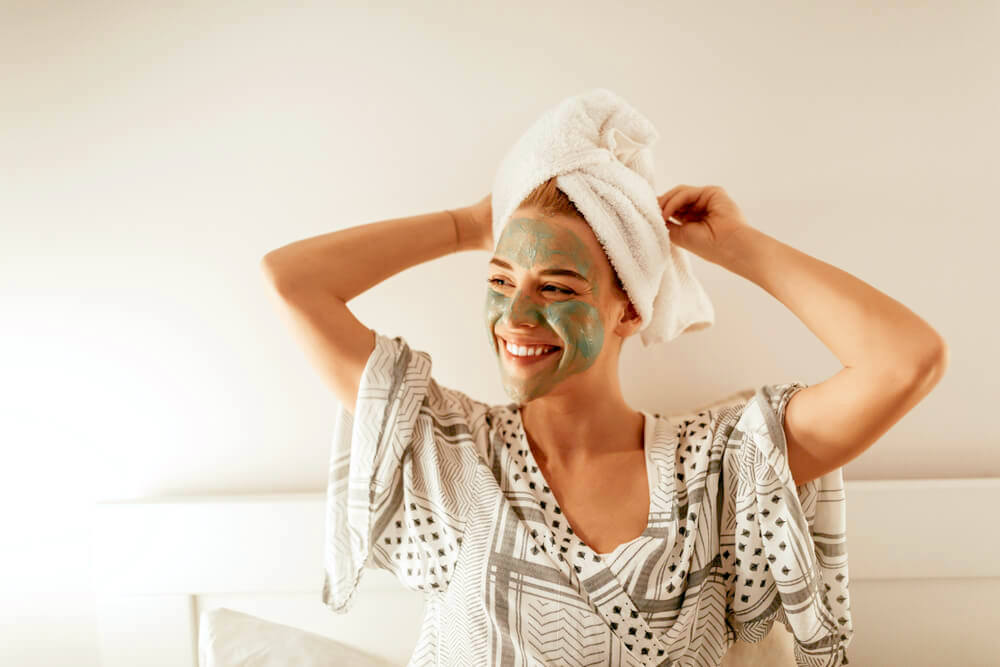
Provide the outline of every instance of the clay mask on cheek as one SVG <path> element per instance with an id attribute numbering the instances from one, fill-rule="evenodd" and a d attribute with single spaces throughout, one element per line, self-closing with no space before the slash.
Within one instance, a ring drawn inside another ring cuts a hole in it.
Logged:
<path id="1" fill-rule="evenodd" d="M 502 379 L 507 392 L 514 401 L 521 403 L 546 394 L 561 381 L 592 366 L 599 355 L 604 343 L 604 327 L 599 309 L 580 295 L 567 296 L 551 287 L 544 289 L 546 276 L 542 275 L 534 285 L 510 286 L 507 280 L 500 286 L 491 285 L 487 294 L 484 314 L 490 343 L 499 359 Z M 589 249 L 570 229 L 535 218 L 515 218 L 508 223 L 497 245 L 496 256 L 529 271 L 547 268 L 569 268 L 587 277 L 593 288 L 593 301 L 599 301 L 599 290 Z M 513 368 L 505 357 L 496 336 L 496 330 L 514 331 L 525 323 L 533 324 L 540 338 L 560 341 L 561 350 L 534 366 L 527 368 Z"/>

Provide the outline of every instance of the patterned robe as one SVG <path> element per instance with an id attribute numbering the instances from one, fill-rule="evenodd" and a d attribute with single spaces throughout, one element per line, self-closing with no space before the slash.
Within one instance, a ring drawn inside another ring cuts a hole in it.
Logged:
<path id="1" fill-rule="evenodd" d="M 326 507 L 323 601 L 334 613 L 349 611 L 364 566 L 389 570 L 409 589 L 425 593 L 426 605 L 420 635 L 408 665 L 567 665 L 717 665 L 734 641 L 761 642 L 777 619 L 794 635 L 796 665 L 848 665 L 846 650 L 853 634 L 848 593 L 845 496 L 841 469 L 796 487 L 787 463 L 783 418 L 786 403 L 804 383 L 767 385 L 690 414 L 672 417 L 642 411 L 650 504 L 647 528 L 639 537 L 599 554 L 578 539 L 542 475 L 525 437 L 518 404 L 488 405 L 437 383 L 431 375 L 431 356 L 375 331 L 376 345 L 363 370 L 354 416 L 340 407 L 332 447 Z"/>

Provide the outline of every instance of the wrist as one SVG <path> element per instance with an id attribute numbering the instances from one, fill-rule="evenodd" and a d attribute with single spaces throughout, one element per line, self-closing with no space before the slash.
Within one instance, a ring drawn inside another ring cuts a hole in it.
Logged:
<path id="1" fill-rule="evenodd" d="M 468 207 L 463 207 L 456 209 L 449 209 L 448 212 L 452 217 L 454 221 L 456 232 L 456 251 L 484 249 L 483 234 L 481 227 L 477 224 Z"/>
<path id="2" fill-rule="evenodd" d="M 721 253 L 721 258 L 718 264 L 726 269 L 739 274 L 744 270 L 747 262 L 752 262 L 756 247 L 765 241 L 765 235 L 754 227 L 747 226 L 740 229 L 727 239 Z"/>

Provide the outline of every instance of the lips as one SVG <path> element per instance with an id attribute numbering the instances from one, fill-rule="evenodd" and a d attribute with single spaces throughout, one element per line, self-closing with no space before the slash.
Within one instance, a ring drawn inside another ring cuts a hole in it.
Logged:
<path id="1" fill-rule="evenodd" d="M 549 346 L 558 348 L 562 347 L 556 344 L 543 341 L 536 341 L 524 342 L 505 338 L 497 334 L 497 338 L 501 341 L 501 344 L 511 343 L 517 346 L 523 346 L 527 347 L 534 346 Z"/>
<path id="2" fill-rule="evenodd" d="M 498 336 L 499 345 L 503 358 L 510 364 L 516 367 L 522 367 L 531 366 L 542 362 L 550 357 L 558 357 L 562 348 L 557 346 L 549 352 L 543 354 L 527 356 L 522 357 L 513 355 L 507 348 L 505 340 Z"/>

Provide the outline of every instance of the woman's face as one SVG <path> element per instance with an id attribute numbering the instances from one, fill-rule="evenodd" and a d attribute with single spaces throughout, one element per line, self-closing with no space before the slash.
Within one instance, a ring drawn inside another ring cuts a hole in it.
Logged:
<path id="1" fill-rule="evenodd" d="M 520 209 L 514 213 L 502 232 L 488 270 L 485 316 L 490 341 L 497 356 L 505 390 L 515 402 L 524 403 L 545 394 L 597 365 L 608 345 L 625 298 L 614 286 L 614 273 L 599 243 L 586 221 L 570 216 L 545 216 L 531 209 Z M 517 359 L 506 348 L 506 340 L 518 343 L 534 343 L 559 347 L 549 354 Z"/>

